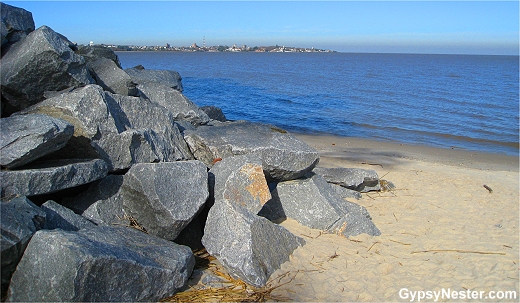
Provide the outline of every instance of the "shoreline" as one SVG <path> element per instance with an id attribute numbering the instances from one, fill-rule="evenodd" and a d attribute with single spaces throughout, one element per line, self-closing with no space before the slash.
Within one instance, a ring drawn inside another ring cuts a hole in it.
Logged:
<path id="1" fill-rule="evenodd" d="M 374 139 L 370 139 L 353 137 L 344 137 L 332 135 L 324 135 L 308 134 L 292 132 L 293 135 L 318 150 L 325 161 L 319 163 L 327 162 L 327 158 L 340 158 L 353 164 L 369 165 L 373 166 L 390 167 L 398 165 L 405 165 L 412 160 L 469 168 L 484 170 L 493 170 L 519 172 L 519 157 L 502 154 L 498 154 L 458 149 L 450 149 L 385 141 L 379 141 Z"/>

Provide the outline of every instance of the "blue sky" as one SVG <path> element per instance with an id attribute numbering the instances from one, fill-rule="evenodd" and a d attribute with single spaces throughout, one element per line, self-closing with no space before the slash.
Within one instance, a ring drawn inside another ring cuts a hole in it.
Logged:
<path id="1" fill-rule="evenodd" d="M 86 44 L 90 41 L 107 44 L 156 45 L 190 46 L 193 42 L 201 45 L 205 36 L 207 45 L 247 45 L 252 46 L 277 45 L 323 48 L 346 52 L 454 53 L 473 54 L 518 54 L 519 34 L 519 1 L 463 1 L 459 2 L 437 1 L 302 1 L 201 1 L 62 1 L 58 2 L 42 1 L 3 1 L 8 4 L 21 7 L 32 12 L 37 27 L 45 24 L 78 44 Z"/>

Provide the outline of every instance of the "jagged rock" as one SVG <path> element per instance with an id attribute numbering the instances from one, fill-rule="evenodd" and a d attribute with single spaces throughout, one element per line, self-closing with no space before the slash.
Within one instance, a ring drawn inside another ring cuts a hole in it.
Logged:
<path id="1" fill-rule="evenodd" d="M 170 162 L 146 164 L 136 164 L 126 173 L 121 190 L 123 197 L 123 208 L 126 214 L 133 217 L 149 233 L 168 240 L 174 240 L 200 210 L 209 196 L 208 189 L 208 176 L 206 166 L 199 161 L 185 161 L 183 162 Z"/>
<path id="2" fill-rule="evenodd" d="M 145 69 L 142 65 L 131 68 L 125 69 L 125 72 L 127 72 L 135 83 L 142 84 L 148 82 L 152 82 L 161 84 L 181 92 L 183 92 L 182 79 L 179 73 L 175 71 L 167 70 L 149 70 Z"/>
<path id="3" fill-rule="evenodd" d="M 353 198 L 357 199 L 361 199 L 362 198 L 362 194 L 360 192 L 343 187 L 335 184 L 329 183 L 331 187 L 337 194 L 338 195 L 344 199 Z"/>
<path id="4" fill-rule="evenodd" d="M 176 120 L 184 120 L 196 125 L 206 124 L 210 119 L 206 113 L 180 92 L 165 85 L 154 82 L 142 82 L 137 87 L 141 96 L 168 109 Z"/>
<path id="5" fill-rule="evenodd" d="M 41 209 L 46 213 L 46 219 L 45 223 L 44 228 L 50 230 L 59 228 L 64 230 L 71 231 L 75 231 L 79 230 L 83 228 L 90 228 L 96 226 L 92 222 L 81 216 L 76 214 L 71 210 L 55 202 L 55 201 L 50 200 L 41 205 Z"/>
<path id="6" fill-rule="evenodd" d="M 76 52 L 77 54 L 82 55 L 87 63 L 95 61 L 101 58 L 106 58 L 112 60 L 116 64 L 118 68 L 122 68 L 118 56 L 110 49 L 104 46 L 100 45 L 81 45 Z"/>
<path id="7" fill-rule="evenodd" d="M 1 211 L 0 212 L 1 218 L 0 222 L 1 226 L 1 236 L 0 240 L 1 246 L 1 280 L 2 298 L 6 291 L 12 275 L 15 270 L 18 263 L 23 254 L 26 247 L 34 233 L 44 227 L 45 221 L 45 213 L 37 206 L 25 197 L 18 197 L 6 202 L 0 202 Z"/>
<path id="8" fill-rule="evenodd" d="M 123 183 L 123 175 L 109 175 L 104 178 L 91 183 L 87 190 L 72 198 L 66 198 L 61 201 L 63 205 L 93 222 L 99 225 L 105 225 L 124 224 L 125 215 L 123 209 L 123 203 L 120 189 Z"/>
<path id="9" fill-rule="evenodd" d="M 1 187 L 3 197 L 8 187 L 13 187 L 19 195 L 30 196 L 51 193 L 64 189 L 86 184 L 102 178 L 106 176 L 108 172 L 107 165 L 103 160 L 97 159 L 79 162 L 76 158 L 76 160 L 61 160 L 34 162 L 25 166 L 23 170 L 4 170 L 0 171 Z"/>
<path id="10" fill-rule="evenodd" d="M 331 187 L 324 178 L 316 174 L 312 174 L 306 178 L 278 183 L 271 185 L 271 192 L 273 199 L 267 203 L 259 214 L 273 221 L 280 219 L 280 217 L 289 217 L 308 227 L 322 230 L 346 236 L 353 236 L 364 233 L 374 236 L 380 235 L 378 228 L 374 225 L 368 212 L 365 208 L 354 203 L 346 201 L 340 196 Z"/>
<path id="11" fill-rule="evenodd" d="M 138 96 L 138 91 L 135 84 L 127 73 L 122 70 L 114 61 L 106 58 L 100 58 L 95 61 L 89 62 L 87 66 L 96 83 L 104 88 L 104 90 L 121 95 Z"/>
<path id="12" fill-rule="evenodd" d="M 66 301 L 85 302 L 99 301 L 108 302 L 113 301 L 124 302 L 157 301 L 175 293 L 185 286 L 194 266 L 194 256 L 189 248 L 151 236 L 131 228 L 123 227 L 98 226 L 73 232 L 58 229 L 50 231 L 44 230 L 38 231 L 33 237 L 11 280 L 7 301 L 47 301 L 62 302 Z"/>
<path id="13" fill-rule="evenodd" d="M 215 180 L 214 185 L 214 196 L 215 200 L 227 200 L 231 203 L 238 203 L 243 207 L 253 214 L 257 214 L 266 202 L 272 198 L 262 169 L 262 162 L 258 155 L 254 154 L 248 154 L 226 158 L 216 163 L 209 172 L 213 175 Z"/>
<path id="14" fill-rule="evenodd" d="M 31 162 L 63 147 L 71 137 L 74 131 L 73 125 L 63 120 L 54 118 L 46 115 L 34 114 L 35 115 L 16 116 L 0 119 L 0 129 L 2 130 L 0 134 L 0 164 L 5 167 L 10 168 L 18 167 Z"/>
<path id="15" fill-rule="evenodd" d="M 90 85 L 69 93 L 64 93 L 41 102 L 24 110 L 19 114 L 41 113 L 66 120 L 74 125 L 74 136 L 69 141 L 68 145 L 55 155 L 61 158 L 75 158 L 80 157 L 101 158 L 107 162 L 110 171 L 115 171 L 127 169 L 134 163 L 184 160 L 193 158 L 171 114 L 164 108 L 158 105 L 137 97 L 123 96 L 106 92 L 98 85 Z"/>
<path id="16" fill-rule="evenodd" d="M 326 168 L 318 167 L 313 170 L 316 174 L 322 175 L 327 181 L 327 182 L 339 185 L 343 187 L 361 192 L 376 191 L 381 189 L 379 182 L 379 177 L 376 171 L 356 168 Z"/>
<path id="17" fill-rule="evenodd" d="M 208 166 L 212 166 L 215 159 L 250 153 L 258 154 L 262 160 L 264 172 L 268 181 L 276 180 L 280 181 L 299 178 L 312 170 L 319 161 L 319 155 L 316 150 L 287 132 L 274 126 L 264 124 L 241 121 L 235 122 L 224 122 L 214 126 L 201 126 L 194 130 L 185 130 L 184 136 L 195 158 L 203 162 Z"/>
<path id="18" fill-rule="evenodd" d="M 49 27 L 43 26 L 27 35 L 24 39 L 13 45 L 1 60 L 2 67 L 1 80 L 2 97 L 7 100 L 3 114 L 7 115 L 27 107 L 43 100 L 45 91 L 54 90 L 58 91 L 70 87 L 78 87 L 95 82 L 88 73 L 83 57 L 74 53 L 67 43 Z"/>
<path id="19" fill-rule="evenodd" d="M 247 283 L 259 287 L 263 287 L 273 272 L 280 268 L 281 264 L 289 260 L 289 257 L 296 248 L 305 244 L 304 240 L 295 236 L 284 228 L 271 222 L 264 218 L 251 213 L 239 205 L 238 201 L 218 200 L 209 212 L 202 240 L 203 245 L 212 256 L 216 257 L 227 270 L 231 276 L 241 279 Z"/>
<path id="20" fill-rule="evenodd" d="M 199 108 L 204 111 L 210 118 L 211 119 L 223 122 L 227 121 L 227 119 L 222 111 L 222 109 L 218 107 L 214 106 L 203 106 Z"/>
<path id="21" fill-rule="evenodd" d="M 24 9 L 16 7 L 0 2 L 0 10 L 1 16 L 0 33 L 2 50 L 7 44 L 12 44 L 22 39 L 35 29 L 35 24 L 32 15 L 32 13 Z"/>

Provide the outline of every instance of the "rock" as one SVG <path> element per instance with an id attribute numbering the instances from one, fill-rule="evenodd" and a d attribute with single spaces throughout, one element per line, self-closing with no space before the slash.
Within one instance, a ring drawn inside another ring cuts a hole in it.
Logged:
<path id="1" fill-rule="evenodd" d="M 31 32 L 35 30 L 35 24 L 32 15 L 32 13 L 24 9 L 16 7 L 0 2 L 0 6 L 1 20 L 0 29 L 1 43 L 2 49 L 8 45 L 6 44 L 12 44 L 24 38 Z"/>
<path id="2" fill-rule="evenodd" d="M 319 155 L 317 151 L 289 133 L 274 126 L 257 123 L 238 121 L 221 123 L 220 125 L 199 127 L 195 130 L 185 130 L 184 136 L 195 158 L 203 162 L 208 166 L 212 167 L 214 159 L 225 158 L 236 155 L 252 153 L 258 154 L 262 160 L 264 172 L 268 181 L 278 181 L 295 179 L 312 170 L 319 161 Z"/>
<path id="3" fill-rule="evenodd" d="M 133 83 L 129 75 L 122 70 L 114 61 L 106 58 L 101 58 L 87 64 L 88 69 L 98 85 L 102 86 L 104 90 L 114 93 L 127 96 L 138 96 L 138 91 L 135 83 Z"/>
<path id="4" fill-rule="evenodd" d="M 195 216 L 190 222 L 173 241 L 178 244 L 187 246 L 194 250 L 202 249 L 204 248 L 201 241 L 203 234 L 200 221 L 199 216 Z"/>
<path id="5" fill-rule="evenodd" d="M 47 301 L 62 302 L 66 301 L 83 302 L 101 301 L 106 302 L 114 301 L 123 302 L 158 301 L 177 292 L 185 286 L 194 266 L 194 256 L 189 248 L 151 236 L 131 228 L 121 227 L 98 226 L 73 232 L 58 229 L 50 231 L 45 230 L 39 231 L 34 235 L 16 271 L 13 275 L 9 289 L 7 301 Z"/>
<path id="6" fill-rule="evenodd" d="M 1 236 L 0 240 L 1 246 L 1 280 L 2 298 L 3 298 L 9 284 L 12 275 L 25 250 L 26 247 L 34 233 L 44 227 L 45 221 L 45 213 L 38 207 L 25 197 L 18 197 L 6 202 L 0 202 L 1 211 L 0 212 L 1 218 L 0 222 L 1 226 Z"/>
<path id="7" fill-rule="evenodd" d="M 170 162 L 147 164 L 136 164 L 126 173 L 121 190 L 123 198 L 123 208 L 126 214 L 134 218 L 150 234 L 169 240 L 174 240 L 190 222 L 203 206 L 209 195 L 208 190 L 208 176 L 206 166 L 199 161 L 186 161 L 182 162 Z"/>
<path id="8" fill-rule="evenodd" d="M 259 214 L 271 220 L 277 220 L 283 217 L 289 217 L 308 227 L 322 230 L 346 236 L 353 236 L 364 233 L 374 236 L 380 235 L 380 232 L 371 220 L 370 216 L 365 208 L 354 203 L 343 200 L 327 182 L 324 178 L 316 174 L 311 174 L 307 178 L 277 183 L 271 186 L 271 194 L 274 198 L 267 203 Z"/>
<path id="9" fill-rule="evenodd" d="M 0 119 L 0 128 L 2 131 L 0 134 L 0 164 L 5 167 L 12 168 L 22 166 L 59 149 L 65 146 L 67 142 L 73 134 L 74 130 L 73 125 L 63 120 L 54 118 L 46 115 L 34 114 L 35 115 L 16 116 Z"/>
<path id="10" fill-rule="evenodd" d="M 59 228 L 64 230 L 71 231 L 77 231 L 83 228 L 90 228 L 96 226 L 94 224 L 83 217 L 74 213 L 73 211 L 57 203 L 54 201 L 50 200 L 41 205 L 41 209 L 46 213 L 46 219 L 44 228 L 50 230 Z"/>
<path id="11" fill-rule="evenodd" d="M 241 279 L 247 283 L 259 287 L 265 286 L 271 274 L 279 268 L 281 264 L 289 260 L 289 256 L 296 248 L 305 244 L 304 240 L 295 236 L 281 226 L 277 225 L 262 217 L 252 214 L 244 208 L 239 206 L 237 202 L 232 203 L 227 200 L 220 200 L 210 209 L 202 240 L 204 246 L 210 254 L 218 259 L 232 277 Z"/>
<path id="12" fill-rule="evenodd" d="M 316 174 L 322 175 L 329 183 L 337 184 L 341 186 L 347 188 L 361 192 L 376 191 L 381 189 L 379 182 L 379 178 L 377 173 L 373 170 L 362 169 L 356 168 L 324 168 L 318 167 L 313 170 Z"/>
<path id="13" fill-rule="evenodd" d="M 106 58 L 112 60 L 116 64 L 118 68 L 122 69 L 118 56 L 112 50 L 104 46 L 100 45 L 81 45 L 76 52 L 77 54 L 82 55 L 87 63 L 95 61 L 101 58 Z"/>
<path id="14" fill-rule="evenodd" d="M 238 203 L 243 207 L 253 214 L 257 214 L 262 208 L 265 203 L 271 199 L 271 195 L 262 169 L 262 162 L 257 153 L 226 158 L 216 163 L 209 172 L 213 175 L 215 180 L 214 185 L 214 196 L 215 200 L 227 200 L 231 203 Z"/>
<path id="15" fill-rule="evenodd" d="M 28 165 L 22 170 L 4 170 L 0 171 L 0 175 L 2 192 L 2 196 L 5 196 L 5 192 L 8 187 L 12 187 L 16 189 L 17 193 L 24 196 L 30 196 L 51 193 L 64 189 L 86 184 L 102 178 L 106 176 L 108 171 L 106 163 L 103 160 L 97 159 L 79 162 L 81 160 L 61 160 L 38 162 L 34 162 Z"/>
<path id="16" fill-rule="evenodd" d="M 48 27 L 42 26 L 11 47 L 1 60 L 2 67 L 1 80 L 2 97 L 7 101 L 3 115 L 9 115 L 14 112 L 18 111 L 43 100 L 45 91 L 54 90 L 58 91 L 70 87 L 78 87 L 95 82 L 88 73 L 84 58 L 74 53 L 67 43 L 58 34 Z"/>
<path id="17" fill-rule="evenodd" d="M 196 125 L 206 124 L 210 120 L 206 113 L 180 92 L 165 85 L 153 82 L 143 82 L 137 86 L 141 96 L 168 109 L 176 120 L 184 120 Z"/>
<path id="18" fill-rule="evenodd" d="M 360 192 L 353 190 L 334 184 L 329 183 L 331 187 L 336 193 L 338 195 L 342 198 L 345 199 L 351 198 L 360 199 L 362 198 L 362 194 Z"/>
<path id="19" fill-rule="evenodd" d="M 214 106 L 203 106 L 199 108 L 204 111 L 210 118 L 211 119 L 223 122 L 227 121 L 227 119 L 222 111 L 222 109 L 218 107 Z"/>
<path id="20" fill-rule="evenodd" d="M 142 65 L 131 68 L 125 69 L 125 73 L 129 74 L 133 81 L 138 84 L 142 84 L 148 82 L 152 82 L 164 85 L 180 92 L 183 92 L 182 79 L 178 72 L 169 70 L 146 70 Z"/>

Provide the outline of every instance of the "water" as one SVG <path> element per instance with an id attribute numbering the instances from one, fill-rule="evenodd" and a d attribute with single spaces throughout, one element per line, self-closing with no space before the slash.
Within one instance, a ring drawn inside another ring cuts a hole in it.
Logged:
<path id="1" fill-rule="evenodd" d="M 213 105 L 221 107 L 228 119 L 235 120 L 243 119 L 253 121 L 274 124 L 289 131 L 312 134 L 327 134 L 384 140 L 446 148 L 455 148 L 519 156 L 519 56 L 433 55 L 407 54 L 300 53 L 207 53 L 167 52 L 117 52 L 124 69 L 140 64 L 149 69 L 168 69 L 178 71 L 183 78 L 184 94 L 198 105 Z"/>

